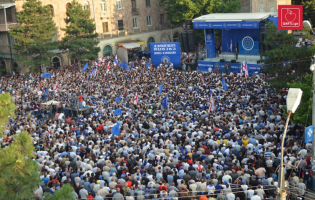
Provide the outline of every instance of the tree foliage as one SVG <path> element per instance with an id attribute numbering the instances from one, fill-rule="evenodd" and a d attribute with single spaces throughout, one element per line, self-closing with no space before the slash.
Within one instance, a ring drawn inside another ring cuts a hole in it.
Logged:
<path id="1" fill-rule="evenodd" d="M 75 195 L 73 187 L 69 184 L 64 184 L 60 189 L 56 190 L 54 194 L 52 196 L 50 193 L 44 194 L 45 196 L 45 200 L 69 200 L 74 199 Z"/>
<path id="2" fill-rule="evenodd" d="M 195 1 L 189 0 L 159 0 L 160 3 L 164 4 L 168 17 L 171 21 L 172 24 L 179 24 L 187 20 L 189 21 L 199 16 L 208 14 L 213 13 L 231 13 L 238 12 L 241 7 L 241 2 L 238 0 L 193 0 Z"/>
<path id="3" fill-rule="evenodd" d="M 311 125 L 312 123 L 312 105 L 313 95 L 312 91 L 313 91 L 312 86 L 313 82 L 312 79 L 313 78 L 312 74 L 309 74 L 302 77 L 301 81 L 293 83 L 288 83 L 288 87 L 291 88 L 300 88 L 303 92 L 301 103 L 299 107 L 296 111 L 296 112 L 292 114 L 292 116 L 291 120 L 295 123 L 303 124 L 305 126 Z"/>
<path id="4" fill-rule="evenodd" d="M 298 41 L 293 37 L 295 35 L 289 34 L 285 31 L 278 31 L 277 27 L 272 23 L 274 22 L 269 22 L 266 27 L 266 38 L 263 43 L 268 46 L 271 50 L 264 52 L 263 55 L 266 56 L 265 62 L 266 66 L 262 68 L 262 71 L 269 74 L 270 76 L 274 76 L 278 75 L 278 77 L 269 80 L 271 87 L 278 89 L 282 88 L 287 87 L 287 83 L 291 83 L 299 81 L 305 74 L 310 72 L 309 69 L 311 63 L 311 59 L 314 52 L 311 47 L 307 49 L 303 47 L 299 48 L 295 47 Z"/>
<path id="5" fill-rule="evenodd" d="M 27 0 L 22 7 L 23 9 L 19 12 L 17 12 L 17 22 L 20 26 L 13 27 L 8 33 L 17 41 L 12 47 L 18 51 L 17 60 L 21 60 L 25 65 L 31 66 L 33 70 L 37 70 L 39 66 L 47 65 L 45 66 L 51 65 L 51 57 L 55 54 L 51 51 L 57 48 L 57 42 L 51 41 L 56 37 L 57 29 L 53 20 L 51 10 L 48 6 L 43 6 L 41 1 L 35 0 Z"/>
<path id="6" fill-rule="evenodd" d="M 65 20 L 66 24 L 66 28 L 62 29 L 65 33 L 65 36 L 62 41 L 60 48 L 72 55 L 79 60 L 79 64 L 83 60 L 93 60 L 98 57 L 98 53 L 101 49 L 96 45 L 99 43 L 96 39 L 99 35 L 95 32 L 96 28 L 92 18 L 90 16 L 90 12 L 87 10 L 83 10 L 82 5 L 75 0 L 73 0 L 69 6 L 67 11 Z"/>
<path id="7" fill-rule="evenodd" d="M 40 181 L 39 176 L 39 171 L 37 163 L 31 159 L 35 157 L 34 151 L 34 147 L 32 141 L 32 139 L 27 132 L 22 132 L 14 136 L 13 140 L 9 146 L 0 150 L 0 199 L 8 199 L 17 200 L 24 199 L 28 198 L 33 195 L 33 192 Z M 9 120 L 8 116 L 14 117 L 15 106 L 9 93 L 5 93 L 0 95 L 0 123 L 1 127 L 0 129 L 1 133 L 4 129 L 4 126 Z"/>

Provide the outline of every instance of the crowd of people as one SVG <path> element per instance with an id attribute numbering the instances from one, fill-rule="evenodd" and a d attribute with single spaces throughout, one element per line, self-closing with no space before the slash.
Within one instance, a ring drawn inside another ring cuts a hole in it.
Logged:
<path id="1" fill-rule="evenodd" d="M 26 131 L 32 136 L 42 181 L 34 193 L 34 199 L 43 199 L 47 194 L 52 195 L 65 184 L 71 184 L 74 188 L 73 199 L 118 200 L 178 200 L 195 199 L 206 200 L 251 200 L 276 199 L 279 182 L 279 169 L 281 154 L 281 138 L 284 130 L 285 120 L 283 107 L 286 103 L 287 91 L 267 91 L 264 86 L 269 84 L 265 81 L 270 77 L 258 73 L 247 78 L 237 73 L 226 73 L 189 71 L 174 69 L 164 64 L 154 67 L 146 67 L 140 59 L 136 60 L 133 67 L 131 62 L 128 71 L 114 64 L 114 56 L 101 61 L 95 73 L 90 73 L 97 66 L 90 66 L 84 73 L 76 64 L 51 70 L 52 78 L 42 79 L 40 73 L 1 78 L 0 92 L 9 92 L 17 106 L 17 118 L 10 120 L 5 131 L 8 136 L 1 141 L 2 148 L 9 145 L 15 133 Z M 311 144 L 304 144 L 303 137 L 304 127 L 290 122 L 285 143 L 284 160 L 288 194 L 288 199 L 305 198 L 306 193 L 315 188 L 315 176 L 312 172 L 311 157 Z M 73 115 L 65 112 L 65 108 L 73 106 L 73 98 L 78 98 L 81 108 L 92 107 L 93 113 Z M 58 101 L 57 105 L 42 105 L 49 100 Z M 114 134 L 113 128 L 119 124 L 119 134 Z M 222 77 L 228 87 L 223 87 Z M 121 109 L 120 113 L 114 111 Z"/>

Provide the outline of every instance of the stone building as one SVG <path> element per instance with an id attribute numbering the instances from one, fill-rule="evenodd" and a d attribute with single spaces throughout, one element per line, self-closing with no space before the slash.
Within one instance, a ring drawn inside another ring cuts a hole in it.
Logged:
<path id="1" fill-rule="evenodd" d="M 262 12 L 260 13 L 271 12 L 277 12 L 278 5 L 291 5 L 291 0 L 241 0 L 242 6 L 239 12 L 242 13 L 257 13 Z"/>
<path id="2" fill-rule="evenodd" d="M 161 4 L 156 0 L 77 0 L 83 7 L 91 12 L 91 16 L 94 20 L 96 25 L 96 30 L 99 35 L 99 46 L 101 50 L 99 57 L 110 55 L 114 55 L 116 51 L 116 46 L 132 41 L 140 44 L 142 49 L 148 48 L 150 42 L 164 42 L 179 41 L 180 32 L 182 31 L 182 27 L 172 27 Z M 14 38 L 10 37 L 7 31 L 12 27 L 17 25 L 16 20 L 16 12 L 21 11 L 24 0 L 3 0 L 0 4 L 0 72 L 5 72 L 9 74 L 16 73 L 26 73 L 29 67 L 23 67 L 21 63 L 15 61 L 14 58 L 17 52 L 9 48 L 10 44 L 14 44 Z M 60 30 L 66 26 L 65 22 L 67 7 L 71 4 L 71 0 L 42 0 L 43 5 L 48 5 L 52 10 L 54 20 L 58 29 L 56 39 L 60 40 L 65 34 Z M 70 55 L 63 53 L 59 53 L 56 49 L 56 54 L 52 59 L 53 65 L 58 66 L 67 65 L 75 62 Z"/>

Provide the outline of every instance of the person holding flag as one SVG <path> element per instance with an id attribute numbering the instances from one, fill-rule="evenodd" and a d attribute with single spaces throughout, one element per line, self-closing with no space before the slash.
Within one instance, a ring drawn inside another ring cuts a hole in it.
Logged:
<path id="1" fill-rule="evenodd" d="M 134 99 L 134 104 L 137 104 L 138 102 L 138 93 L 136 93 Z"/>

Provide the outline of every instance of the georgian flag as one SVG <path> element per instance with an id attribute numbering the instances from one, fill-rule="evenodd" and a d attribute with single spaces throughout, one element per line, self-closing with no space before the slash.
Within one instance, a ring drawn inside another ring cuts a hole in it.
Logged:
<path id="1" fill-rule="evenodd" d="M 215 109 L 214 100 L 212 97 L 212 96 L 211 94 L 210 101 L 209 112 L 213 111 Z"/>
<path id="2" fill-rule="evenodd" d="M 56 83 L 53 88 L 54 92 L 55 91 L 59 88 L 58 87 L 57 83 Z"/>
<path id="3" fill-rule="evenodd" d="M 134 100 L 134 104 L 137 104 L 138 102 L 138 93 L 136 93 L 135 96 Z"/>
<path id="4" fill-rule="evenodd" d="M 110 63 L 108 61 L 107 70 L 106 72 L 108 73 L 110 69 Z"/>
<path id="5" fill-rule="evenodd" d="M 204 81 L 204 79 L 202 75 L 201 74 L 201 79 L 204 85 L 206 85 Z"/>
<path id="6" fill-rule="evenodd" d="M 242 77 L 243 73 L 243 63 L 241 66 L 240 74 Z"/>
<path id="7" fill-rule="evenodd" d="M 245 77 L 248 77 L 249 76 L 248 71 L 247 62 L 245 62 L 247 61 L 243 62 L 243 69 L 245 72 Z"/>
<path id="8" fill-rule="evenodd" d="M 100 65 L 96 62 L 94 63 L 97 68 L 98 66 Z"/>
<path id="9" fill-rule="evenodd" d="M 41 91 L 37 89 L 36 90 L 37 93 L 40 97 L 42 95 L 42 91 Z"/>

